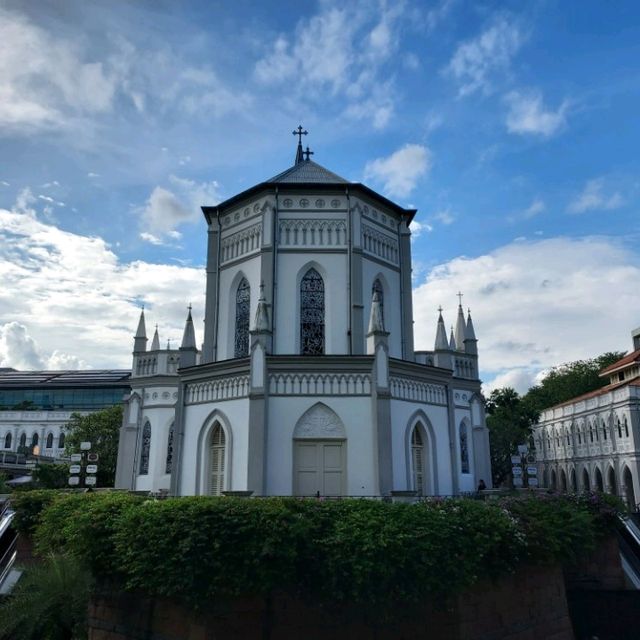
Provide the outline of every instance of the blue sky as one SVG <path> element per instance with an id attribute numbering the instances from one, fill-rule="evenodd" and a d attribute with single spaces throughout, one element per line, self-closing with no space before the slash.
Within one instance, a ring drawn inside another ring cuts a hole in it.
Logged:
<path id="1" fill-rule="evenodd" d="M 182 2 L 23 2 L 0 1 L 0 274 L 0 366 L 127 366 L 137 303 L 145 301 L 150 321 L 161 324 L 161 338 L 178 339 L 187 302 L 201 318 L 204 287 L 205 229 L 198 205 L 213 204 L 290 166 L 296 146 L 290 130 L 302 123 L 316 161 L 349 179 L 364 182 L 403 205 L 418 207 L 413 243 L 417 346 L 430 349 L 435 329 L 435 309 L 442 303 L 447 323 L 453 321 L 458 288 L 464 292 L 479 334 L 482 375 L 489 385 L 512 384 L 523 391 L 549 365 L 630 346 L 629 331 L 640 324 L 638 214 L 640 120 L 640 8 L 636 2 L 354 2 Z"/>

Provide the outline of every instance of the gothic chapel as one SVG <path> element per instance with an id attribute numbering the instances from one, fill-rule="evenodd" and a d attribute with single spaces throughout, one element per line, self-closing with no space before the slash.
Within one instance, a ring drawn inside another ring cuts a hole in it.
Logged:
<path id="1" fill-rule="evenodd" d="M 198 351 L 190 309 L 180 348 L 161 350 L 157 327 L 149 349 L 143 310 L 134 341 L 132 391 L 126 402 L 119 447 L 116 487 L 182 495 L 246 492 L 256 495 L 384 496 L 411 491 L 419 495 L 449 495 L 473 491 L 480 480 L 491 481 L 488 433 L 481 400 L 476 337 L 470 315 L 465 319 L 461 304 L 450 341 L 439 313 L 434 351 L 414 351 L 413 339 L 410 227 L 417 210 L 403 208 L 360 183 L 350 182 L 312 161 L 301 145 L 302 127 L 293 167 L 215 206 L 202 206 L 208 234 L 204 344 Z"/>

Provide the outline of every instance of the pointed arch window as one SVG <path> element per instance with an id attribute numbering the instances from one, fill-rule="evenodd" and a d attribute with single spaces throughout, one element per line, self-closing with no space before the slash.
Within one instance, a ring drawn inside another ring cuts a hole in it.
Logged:
<path id="1" fill-rule="evenodd" d="M 47 436 L 46 443 L 46 447 L 47 449 L 51 449 L 53 446 L 53 434 L 51 433 L 50 432 Z"/>
<path id="2" fill-rule="evenodd" d="M 460 451 L 461 472 L 466 474 L 470 473 L 469 466 L 468 436 L 468 431 L 466 422 L 461 422 L 459 429 Z"/>
<path id="3" fill-rule="evenodd" d="M 65 433 L 63 432 L 61 432 L 59 436 L 58 444 L 58 448 L 60 449 L 64 448 L 65 444 Z"/>
<path id="4" fill-rule="evenodd" d="M 249 338 L 250 316 L 250 285 L 246 278 L 242 278 L 236 291 L 235 331 L 234 354 L 235 358 L 247 357 L 249 353 Z"/>
<path id="5" fill-rule="evenodd" d="M 617 418 L 617 426 L 618 438 L 622 439 L 622 427 L 621 422 L 619 418 Z"/>
<path id="6" fill-rule="evenodd" d="M 325 293 L 323 279 L 315 268 L 310 268 L 301 281 L 300 290 L 300 349 L 302 355 L 320 355 L 324 353 L 325 344 Z"/>
<path id="7" fill-rule="evenodd" d="M 149 469 L 150 448 L 151 434 L 151 428 L 148 422 L 143 427 L 141 447 L 139 474 L 142 475 L 148 475 Z"/>
<path id="8" fill-rule="evenodd" d="M 625 433 L 625 437 L 629 438 L 629 430 L 628 425 L 627 418 L 628 417 L 624 416 L 623 421 Z"/>
<path id="9" fill-rule="evenodd" d="M 208 491 L 210 495 L 221 495 L 224 490 L 225 456 L 225 451 L 226 441 L 224 431 L 219 423 L 215 423 L 210 437 L 209 452 L 209 484 Z"/>
<path id="10" fill-rule="evenodd" d="M 172 471 L 173 444 L 174 438 L 174 424 L 172 424 L 169 430 L 168 434 L 167 447 L 166 464 L 165 473 L 170 474 Z"/>
<path id="11" fill-rule="evenodd" d="M 373 282 L 372 289 L 372 300 L 376 292 L 378 293 L 378 297 L 380 304 L 380 309 L 383 321 L 384 326 L 386 327 L 386 323 L 384 323 L 385 318 L 384 317 L 384 291 L 380 279 L 376 278 L 377 279 Z"/>
<path id="12" fill-rule="evenodd" d="M 21 448 L 25 448 L 26 446 L 26 433 L 22 433 L 19 440 L 19 447 Z"/>
<path id="13" fill-rule="evenodd" d="M 12 445 L 12 436 L 11 432 L 8 432 L 5 436 L 4 444 L 4 448 L 6 449 L 10 449 Z"/>
<path id="14" fill-rule="evenodd" d="M 411 440 L 412 465 L 413 479 L 413 486 L 418 495 L 423 495 L 424 491 L 424 446 L 423 439 L 418 426 L 413 429 Z"/>
<path id="15" fill-rule="evenodd" d="M 39 442 L 39 438 L 38 433 L 34 433 L 32 436 L 31 443 L 31 448 L 33 448 L 37 446 Z"/>

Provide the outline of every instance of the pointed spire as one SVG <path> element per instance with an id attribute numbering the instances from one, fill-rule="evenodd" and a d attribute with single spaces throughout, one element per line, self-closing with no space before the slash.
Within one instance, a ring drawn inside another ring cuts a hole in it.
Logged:
<path id="1" fill-rule="evenodd" d="M 456 339 L 455 341 L 453 326 L 451 326 L 450 336 L 449 341 L 449 349 L 452 350 L 456 350 Z"/>
<path id="2" fill-rule="evenodd" d="M 475 330 L 473 325 L 470 310 L 468 308 L 468 312 L 466 328 L 466 340 L 476 340 Z"/>
<path id="3" fill-rule="evenodd" d="M 439 307 L 439 314 L 437 322 L 437 327 L 435 345 L 435 350 L 447 350 L 449 346 L 447 339 L 446 330 L 444 322 L 442 315 L 442 307 Z"/>
<path id="4" fill-rule="evenodd" d="M 308 135 L 308 131 L 306 131 L 300 124 L 297 129 L 292 132 L 294 136 L 295 135 L 299 137 L 298 143 L 295 161 L 295 165 L 302 163 L 304 160 L 304 152 L 302 146 L 301 140 L 303 135 Z"/>
<path id="5" fill-rule="evenodd" d="M 158 332 L 158 326 L 156 323 L 155 328 L 155 330 L 150 349 L 152 351 L 156 351 L 160 349 L 159 335 Z"/>
<path id="6" fill-rule="evenodd" d="M 468 309 L 468 313 L 466 325 L 465 340 L 465 352 L 473 355 L 477 355 L 477 340 L 472 320 L 471 318 L 470 309 Z"/>
<path id="7" fill-rule="evenodd" d="M 255 326 L 254 331 L 262 333 L 270 331 L 269 322 L 268 307 L 264 293 L 264 282 L 262 282 L 260 286 L 260 292 L 255 317 Z"/>
<path id="8" fill-rule="evenodd" d="M 146 351 L 146 347 L 147 341 L 145 320 L 144 311 L 144 306 L 142 308 L 139 321 L 136 333 L 134 339 L 134 353 L 137 353 Z"/>
<path id="9" fill-rule="evenodd" d="M 369 334 L 385 332 L 381 301 L 379 291 L 375 290 L 373 293 L 372 300 L 368 332 Z"/>
<path id="10" fill-rule="evenodd" d="M 466 337 L 466 322 L 464 317 L 464 313 L 461 304 L 459 304 L 455 332 L 455 342 L 457 350 L 464 351 L 464 341 Z"/>
<path id="11" fill-rule="evenodd" d="M 192 307 L 189 303 L 188 310 L 188 315 L 185 324 L 182 341 L 180 349 L 197 349 L 195 336 L 195 332 L 191 313 Z"/>

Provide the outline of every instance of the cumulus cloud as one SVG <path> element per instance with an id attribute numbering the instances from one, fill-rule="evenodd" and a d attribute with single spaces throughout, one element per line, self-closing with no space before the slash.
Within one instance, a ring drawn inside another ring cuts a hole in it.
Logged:
<path id="1" fill-rule="evenodd" d="M 149 320 L 160 324 L 163 339 L 180 340 L 188 302 L 193 301 L 195 317 L 202 317 L 205 281 L 202 269 L 175 265 L 154 264 L 142 261 L 121 262 L 103 239 L 68 232 L 39 220 L 28 207 L 21 210 L 0 210 L 0 276 L 4 285 L 0 289 L 0 360 L 4 365 L 18 368 L 115 367 L 130 367 L 130 352 L 141 301 L 145 303 Z"/>
<path id="2" fill-rule="evenodd" d="M 495 380 L 517 382 L 521 388 L 540 371 L 561 363 L 595 356 L 606 351 L 630 349 L 629 334 L 640 316 L 640 300 L 629 284 L 640 279 L 640 257 L 624 246 L 607 238 L 593 237 L 575 239 L 561 238 L 513 242 L 487 254 L 472 258 L 460 257 L 431 269 L 422 283 L 414 289 L 416 348 L 433 348 L 438 305 L 445 307 L 445 321 L 454 322 L 457 302 L 454 294 L 460 290 L 465 293 L 464 304 L 471 307 L 480 349 L 480 367 L 490 389 Z"/>
<path id="3" fill-rule="evenodd" d="M 183 224 L 194 222 L 200 219 L 201 213 L 200 206 L 207 204 L 214 204 L 220 201 L 219 185 L 215 181 L 207 183 L 197 183 L 192 180 L 170 176 L 169 181 L 171 190 L 161 186 L 155 186 L 143 208 L 138 209 L 141 216 L 141 225 L 144 230 L 140 234 L 141 239 L 156 245 L 164 244 L 164 237 L 178 239 L 182 236 L 175 228 Z"/>
<path id="4" fill-rule="evenodd" d="M 489 26 L 478 36 L 459 45 L 444 72 L 454 78 L 459 84 L 459 95 L 464 96 L 469 95 L 477 91 L 488 93 L 492 90 L 492 79 L 495 74 L 508 70 L 512 59 L 522 45 L 526 37 L 519 25 L 505 15 L 497 16 Z"/>
<path id="5" fill-rule="evenodd" d="M 382 184 L 385 192 L 391 196 L 406 197 L 412 192 L 420 178 L 427 174 L 431 167 L 432 157 L 430 150 L 426 146 L 415 144 L 406 144 L 386 158 L 379 158 L 367 163 L 364 170 L 365 180 L 372 180 Z"/>
<path id="6" fill-rule="evenodd" d="M 543 200 L 539 198 L 535 198 L 529 206 L 523 210 L 511 214 L 507 219 L 511 222 L 515 222 L 525 220 L 529 220 L 537 216 L 546 210 L 546 206 Z"/>
<path id="7" fill-rule="evenodd" d="M 604 194 L 604 178 L 598 178 L 587 182 L 582 192 L 569 204 L 568 209 L 570 213 L 578 214 L 593 210 L 613 210 L 619 208 L 624 204 L 624 199 L 618 191 L 611 194 Z"/>
<path id="8" fill-rule="evenodd" d="M 506 119 L 507 130 L 511 133 L 526 135 L 539 135 L 545 137 L 550 137 L 559 131 L 566 123 L 566 117 L 569 104 L 566 100 L 561 103 L 556 110 L 548 109 L 544 106 L 542 95 L 537 91 L 513 91 L 504 96 L 509 109 Z"/>

